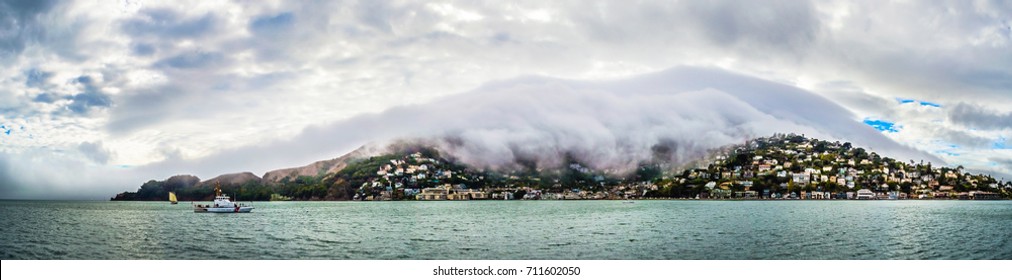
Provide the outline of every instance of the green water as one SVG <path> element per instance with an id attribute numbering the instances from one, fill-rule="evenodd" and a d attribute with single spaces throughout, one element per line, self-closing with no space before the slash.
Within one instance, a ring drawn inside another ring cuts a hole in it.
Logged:
<path id="1" fill-rule="evenodd" d="M 1012 201 L 637 201 L 631 204 L 618 201 L 480 201 L 458 202 L 255 202 L 256 210 L 247 214 L 193 213 L 187 201 L 174 206 L 164 202 L 100 202 L 0 201 L 0 258 L 5 259 L 1007 259 L 1012 259 Z"/>

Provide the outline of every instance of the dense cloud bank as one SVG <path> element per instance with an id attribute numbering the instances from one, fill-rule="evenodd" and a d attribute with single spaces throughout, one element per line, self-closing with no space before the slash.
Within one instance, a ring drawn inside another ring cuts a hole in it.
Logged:
<path id="1" fill-rule="evenodd" d="M 661 72 L 604 82 L 588 82 L 539 77 L 527 77 L 491 83 L 471 91 L 435 100 L 426 104 L 396 107 L 380 113 L 364 115 L 323 126 L 311 127 L 292 140 L 231 150 L 191 163 L 194 169 L 213 174 L 237 170 L 250 170 L 258 173 L 275 168 L 300 165 L 330 157 L 336 157 L 361 145 L 383 143 L 400 139 L 420 139 L 439 146 L 451 156 L 478 168 L 512 168 L 519 161 L 535 161 L 541 166 L 555 166 L 568 155 L 600 170 L 626 171 L 640 162 L 659 159 L 680 165 L 698 159 L 710 149 L 743 142 L 748 138 L 791 132 L 824 139 L 848 141 L 897 158 L 942 162 L 935 157 L 895 143 L 873 129 L 862 124 L 848 111 L 821 97 L 793 87 L 711 68 L 680 67 Z M 657 154 L 658 148 L 669 152 Z"/>

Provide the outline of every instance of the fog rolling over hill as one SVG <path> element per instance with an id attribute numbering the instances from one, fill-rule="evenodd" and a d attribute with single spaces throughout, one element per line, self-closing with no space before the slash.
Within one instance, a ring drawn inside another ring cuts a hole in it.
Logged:
<path id="1" fill-rule="evenodd" d="M 557 166 L 567 155 L 598 170 L 628 171 L 640 162 L 658 159 L 683 164 L 701 157 L 707 150 L 779 132 L 804 134 L 822 139 L 846 141 L 901 160 L 924 160 L 942 164 L 940 159 L 924 152 L 900 145 L 860 122 L 847 110 L 815 94 L 790 86 L 710 68 L 679 67 L 656 73 L 603 82 L 588 82 L 541 77 L 526 77 L 490 83 L 471 91 L 434 100 L 426 104 L 397 107 L 378 114 L 363 115 L 328 125 L 308 128 L 295 139 L 254 147 L 241 147 L 199 160 L 159 164 L 181 172 L 192 170 L 204 177 L 239 170 L 250 170 L 257 174 L 281 167 L 296 166 L 345 154 L 355 148 L 371 143 L 376 147 L 395 139 L 421 139 L 461 162 L 479 168 L 499 169 L 516 167 L 519 162 L 535 162 L 539 166 Z"/>
<path id="2" fill-rule="evenodd" d="M 361 115 L 337 122 L 307 128 L 295 137 L 251 146 L 224 147 L 210 156 L 189 159 L 174 157 L 156 163 L 122 169 L 111 167 L 80 171 L 74 181 L 52 181 L 41 177 L 27 187 L 4 189 L 4 198 L 103 198 L 108 194 L 131 188 L 140 182 L 182 174 L 191 174 L 203 178 L 213 178 L 219 175 L 246 172 L 270 182 L 292 175 L 315 175 L 323 167 L 329 170 L 341 167 L 339 157 L 365 145 L 362 155 L 378 154 L 386 144 L 399 139 L 409 139 L 437 147 L 442 155 L 476 168 L 507 169 L 518 167 L 520 163 L 548 167 L 560 165 L 567 158 L 584 163 L 590 168 L 617 173 L 627 172 L 643 161 L 659 160 L 671 163 L 673 167 L 700 159 L 711 149 L 775 133 L 797 133 L 820 139 L 845 141 L 899 160 L 925 160 L 940 164 L 944 162 L 930 154 L 900 145 L 862 123 L 847 110 L 817 95 L 791 86 L 710 68 L 680 67 L 660 72 L 607 81 L 592 82 L 531 76 L 489 83 L 473 90 L 436 99 L 424 104 L 394 107 L 379 113 Z M 226 176 L 220 179 L 227 181 L 237 176 Z M 81 193 L 86 189 L 94 194 Z"/>

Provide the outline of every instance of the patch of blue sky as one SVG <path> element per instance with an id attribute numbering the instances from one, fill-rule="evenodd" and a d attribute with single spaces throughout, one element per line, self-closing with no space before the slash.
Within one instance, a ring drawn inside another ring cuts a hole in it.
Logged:
<path id="1" fill-rule="evenodd" d="M 920 100 L 910 99 L 900 98 L 896 98 L 897 102 L 901 104 L 913 103 L 917 103 L 922 106 L 933 107 L 938 108 L 942 107 L 941 104 L 933 102 Z"/>
<path id="2" fill-rule="evenodd" d="M 1009 149 L 1007 142 L 1008 142 L 1006 138 L 1004 136 L 1000 136 L 992 145 L 993 150 L 994 149 Z"/>
<path id="3" fill-rule="evenodd" d="M 23 132 L 25 131 L 25 127 L 22 125 L 18 126 L 15 124 L 11 125 L 7 124 L 0 124 L 0 134 L 5 135 L 12 135 L 12 133 L 16 131 L 14 130 L 19 130 Z"/>
<path id="4" fill-rule="evenodd" d="M 950 156 L 955 157 L 961 156 L 960 155 L 960 154 L 955 152 L 944 150 L 939 150 L 934 152 L 937 154 Z"/>
<path id="5" fill-rule="evenodd" d="M 894 132 L 892 133 L 898 132 L 902 127 L 895 124 L 896 123 L 881 120 L 866 118 L 863 122 L 868 125 L 882 132 Z"/>

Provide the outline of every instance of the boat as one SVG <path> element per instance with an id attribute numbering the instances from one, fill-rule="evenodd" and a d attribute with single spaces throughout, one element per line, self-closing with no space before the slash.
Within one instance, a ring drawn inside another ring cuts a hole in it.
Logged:
<path id="1" fill-rule="evenodd" d="M 169 199 L 170 203 L 174 205 L 179 203 L 176 196 L 174 192 L 169 192 Z"/>
<path id="2" fill-rule="evenodd" d="M 252 205 L 242 204 L 231 201 L 229 196 L 222 194 L 220 187 L 220 184 L 216 184 L 215 189 L 215 196 L 213 204 L 197 204 L 193 205 L 194 212 L 199 213 L 250 213 L 254 208 Z"/>

